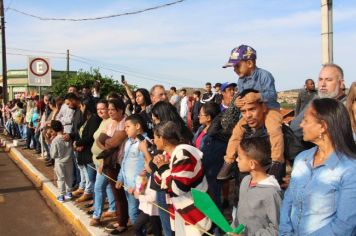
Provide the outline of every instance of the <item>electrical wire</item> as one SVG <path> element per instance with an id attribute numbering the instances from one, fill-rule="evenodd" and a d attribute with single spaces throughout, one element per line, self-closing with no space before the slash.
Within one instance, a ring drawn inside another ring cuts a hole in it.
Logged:
<path id="1" fill-rule="evenodd" d="M 187 85 L 182 83 L 177 82 L 173 83 L 165 79 L 161 78 L 157 78 L 157 76 L 151 76 L 141 72 L 137 72 L 137 70 L 121 65 L 118 66 L 125 68 L 123 69 L 116 69 L 111 66 L 107 66 L 107 63 L 105 63 L 95 60 L 80 56 L 72 54 L 70 54 L 71 60 L 97 68 L 117 73 L 130 75 L 138 79 L 142 79 L 155 82 L 167 84 L 170 86 L 176 86 L 178 85 L 183 87 Z M 47 55 L 41 55 L 52 58 L 66 59 L 66 53 L 57 52 L 45 50 L 34 50 L 18 48 L 11 47 L 7 47 L 8 50 L 13 51 L 33 52 L 40 53 L 63 55 L 63 57 L 59 56 Z M 10 52 L 6 53 L 10 55 L 21 56 L 32 56 L 34 55 L 28 54 Z M 182 79 L 175 79 L 179 81 Z"/>
<path id="2" fill-rule="evenodd" d="M 131 73 L 142 76 L 150 78 L 157 78 L 167 83 L 168 82 L 164 79 L 163 78 L 168 77 L 175 80 L 176 81 L 182 81 L 182 78 L 177 77 L 170 75 L 163 74 L 157 73 L 156 72 L 153 74 L 148 75 L 146 72 L 139 71 L 139 70 L 135 68 L 131 68 L 120 64 L 114 64 L 106 63 L 96 60 L 91 59 L 73 54 L 70 54 L 70 56 L 78 58 L 83 60 L 100 64 L 105 65 L 110 65 L 111 67 L 115 66 L 119 66 L 120 67 L 125 68 L 126 73 Z M 191 81 L 198 82 L 196 83 L 201 83 L 201 81 L 192 79 L 188 79 Z M 179 82 L 175 84 L 177 84 L 183 86 L 183 87 L 187 85 Z M 174 84 L 169 84 L 172 85 L 176 85 Z"/>
<path id="3" fill-rule="evenodd" d="M 123 70 L 119 70 L 112 68 L 96 64 L 91 63 L 86 61 L 74 58 L 71 58 L 71 60 L 83 63 L 91 66 L 110 71 L 123 74 L 128 74 L 134 77 L 155 82 L 164 83 L 171 85 L 176 85 L 168 81 L 164 80 L 155 79 L 148 76 L 140 75 L 136 73 L 128 71 Z"/>
<path id="4" fill-rule="evenodd" d="M 123 67 L 127 69 L 120 70 L 112 69 L 114 68 L 105 66 L 105 63 L 100 62 L 90 59 L 70 54 L 72 56 L 72 60 L 76 59 L 74 58 L 79 58 L 82 60 L 77 60 L 87 64 L 93 65 L 95 65 L 89 62 L 94 62 L 96 67 L 98 63 L 99 65 L 99 67 L 115 72 L 128 74 L 140 78 L 144 78 L 144 79 L 162 83 L 165 83 L 169 85 L 177 85 L 186 86 L 186 84 L 181 83 L 177 82 L 173 83 L 170 82 L 165 79 L 161 78 L 157 78 L 157 76 L 151 76 L 144 73 L 137 72 L 137 70 L 135 69 L 131 69 L 128 67 L 120 65 L 118 66 Z M 104 66 L 100 66 L 100 64 L 104 64 Z"/>
<path id="5" fill-rule="evenodd" d="M 149 11 L 155 10 L 166 7 L 174 5 L 185 1 L 187 0 L 180 0 L 176 1 L 160 5 L 140 10 L 133 11 L 131 12 L 121 13 L 103 16 L 98 17 L 78 18 L 64 18 L 46 17 L 35 15 L 21 10 L 15 9 L 17 8 L 8 7 L 8 10 L 11 10 L 17 13 L 30 17 L 45 21 L 89 21 L 100 20 L 105 19 L 118 17 L 132 15 L 138 14 Z"/>
<path id="6" fill-rule="evenodd" d="M 10 55 L 19 56 L 23 56 L 30 57 L 33 56 L 31 57 L 35 56 L 30 54 L 14 53 L 10 52 L 6 52 L 6 54 Z M 52 56 L 45 55 L 45 57 L 47 57 L 59 59 L 66 59 L 66 57 Z M 1 49 L 0 52 L 1 53 L 2 53 Z"/>
<path id="7" fill-rule="evenodd" d="M 8 5 L 8 6 L 5 10 L 5 12 L 7 12 L 11 6 L 13 2 L 13 0 L 11 0 L 9 4 Z"/>
<path id="8" fill-rule="evenodd" d="M 17 48 L 7 47 L 7 49 L 18 51 L 31 52 L 35 52 L 44 53 L 51 54 L 66 55 L 66 53 L 49 51 L 39 50 L 35 50 L 25 49 Z"/>

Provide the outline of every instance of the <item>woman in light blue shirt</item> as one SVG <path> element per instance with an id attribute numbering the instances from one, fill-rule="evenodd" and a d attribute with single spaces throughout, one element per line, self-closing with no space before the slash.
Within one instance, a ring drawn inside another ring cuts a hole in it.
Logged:
<path id="1" fill-rule="evenodd" d="M 334 99 L 325 98 L 314 100 L 305 113 L 301 126 L 303 130 L 303 140 L 315 143 L 316 147 L 305 151 L 299 154 L 295 160 L 289 186 L 287 190 L 282 204 L 279 230 L 281 235 L 356 235 L 356 145 L 353 141 L 351 125 L 349 116 L 345 107 L 342 103 Z"/>

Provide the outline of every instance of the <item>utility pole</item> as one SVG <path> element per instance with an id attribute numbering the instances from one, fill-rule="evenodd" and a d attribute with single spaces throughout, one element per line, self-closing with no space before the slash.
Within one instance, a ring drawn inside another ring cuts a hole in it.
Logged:
<path id="1" fill-rule="evenodd" d="M 67 65 L 66 69 L 67 75 L 67 80 L 69 77 L 69 72 L 70 68 L 69 65 L 70 67 L 69 61 L 69 57 L 70 53 L 69 55 L 69 49 L 67 49 Z"/>
<path id="2" fill-rule="evenodd" d="M 333 63 L 333 21 L 332 0 L 321 0 L 321 15 L 322 19 L 321 24 L 322 48 L 322 64 L 331 63 Z"/>
<path id="3" fill-rule="evenodd" d="M 0 0 L 0 8 L 1 26 L 1 33 L 2 51 L 2 67 L 3 85 L 3 89 L 2 93 L 4 104 L 6 104 L 8 99 L 7 88 L 7 72 L 6 53 L 6 49 L 5 30 L 5 24 L 4 5 L 3 0 Z"/>

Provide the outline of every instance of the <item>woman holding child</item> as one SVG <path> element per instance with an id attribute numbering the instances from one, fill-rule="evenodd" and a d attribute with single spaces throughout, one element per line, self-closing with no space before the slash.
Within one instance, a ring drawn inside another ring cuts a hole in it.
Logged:
<path id="1" fill-rule="evenodd" d="M 279 230 L 281 235 L 340 235 L 344 236 L 356 234 L 356 209 L 354 206 L 356 199 L 356 146 L 352 136 L 352 130 L 349 116 L 345 107 L 342 103 L 336 100 L 327 98 L 313 100 L 305 114 L 301 126 L 303 130 L 303 137 L 304 141 L 313 142 L 316 146 L 299 154 L 295 160 L 290 183 L 284 198 L 281 210 L 281 217 Z"/>
<path id="2" fill-rule="evenodd" d="M 115 201 L 112 189 L 109 183 L 107 178 L 103 175 L 102 171 L 103 167 L 103 163 L 102 159 L 98 160 L 96 157 L 103 151 L 97 144 L 96 140 L 97 141 L 101 133 L 105 132 L 106 127 L 109 121 L 110 121 L 108 111 L 108 104 L 107 100 L 98 100 L 96 107 L 98 116 L 103 120 L 100 125 L 93 135 L 94 142 L 91 148 L 92 156 L 92 160 L 97 170 L 95 183 L 94 188 L 94 193 L 95 197 L 94 202 L 94 208 L 92 218 L 90 222 L 91 226 L 98 226 L 100 222 L 100 217 L 111 216 L 116 215 Z M 108 198 L 109 208 L 107 212 L 102 213 L 104 203 L 104 199 L 107 197 Z"/>
<path id="3" fill-rule="evenodd" d="M 102 132 L 96 141 L 96 145 L 103 150 L 111 150 L 109 149 L 120 150 L 113 158 L 105 158 L 102 168 L 105 173 L 113 179 L 116 179 L 120 170 L 120 166 L 121 162 L 120 158 L 123 153 L 123 146 L 127 137 L 125 130 L 125 122 L 126 116 L 124 115 L 125 111 L 125 104 L 121 98 L 116 98 L 108 100 L 108 111 L 110 118 L 103 133 Z M 117 223 L 106 227 L 107 230 L 113 230 L 112 234 L 119 234 L 127 230 L 128 217 L 128 204 L 126 198 L 124 188 L 118 189 L 115 188 L 115 182 L 110 181 L 111 186 L 114 194 L 115 200 Z M 97 219 L 97 226 L 99 223 L 99 219 Z M 99 137 L 102 136 L 103 138 Z"/>

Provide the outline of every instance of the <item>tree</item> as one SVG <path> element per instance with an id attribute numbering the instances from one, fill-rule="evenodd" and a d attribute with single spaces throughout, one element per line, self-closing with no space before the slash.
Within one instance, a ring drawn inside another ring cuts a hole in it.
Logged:
<path id="1" fill-rule="evenodd" d="M 74 85 L 80 89 L 84 86 L 92 87 L 95 81 L 100 81 L 100 87 L 101 95 L 104 96 L 111 92 L 116 92 L 122 94 L 126 93 L 124 87 L 111 77 L 106 76 L 102 76 L 98 69 L 91 69 L 88 71 L 79 70 L 77 73 L 70 73 L 68 77 L 67 74 L 63 74 L 60 79 L 56 80 L 52 88 L 52 92 L 57 96 L 61 96 L 66 94 L 67 90 L 70 85 Z"/>

